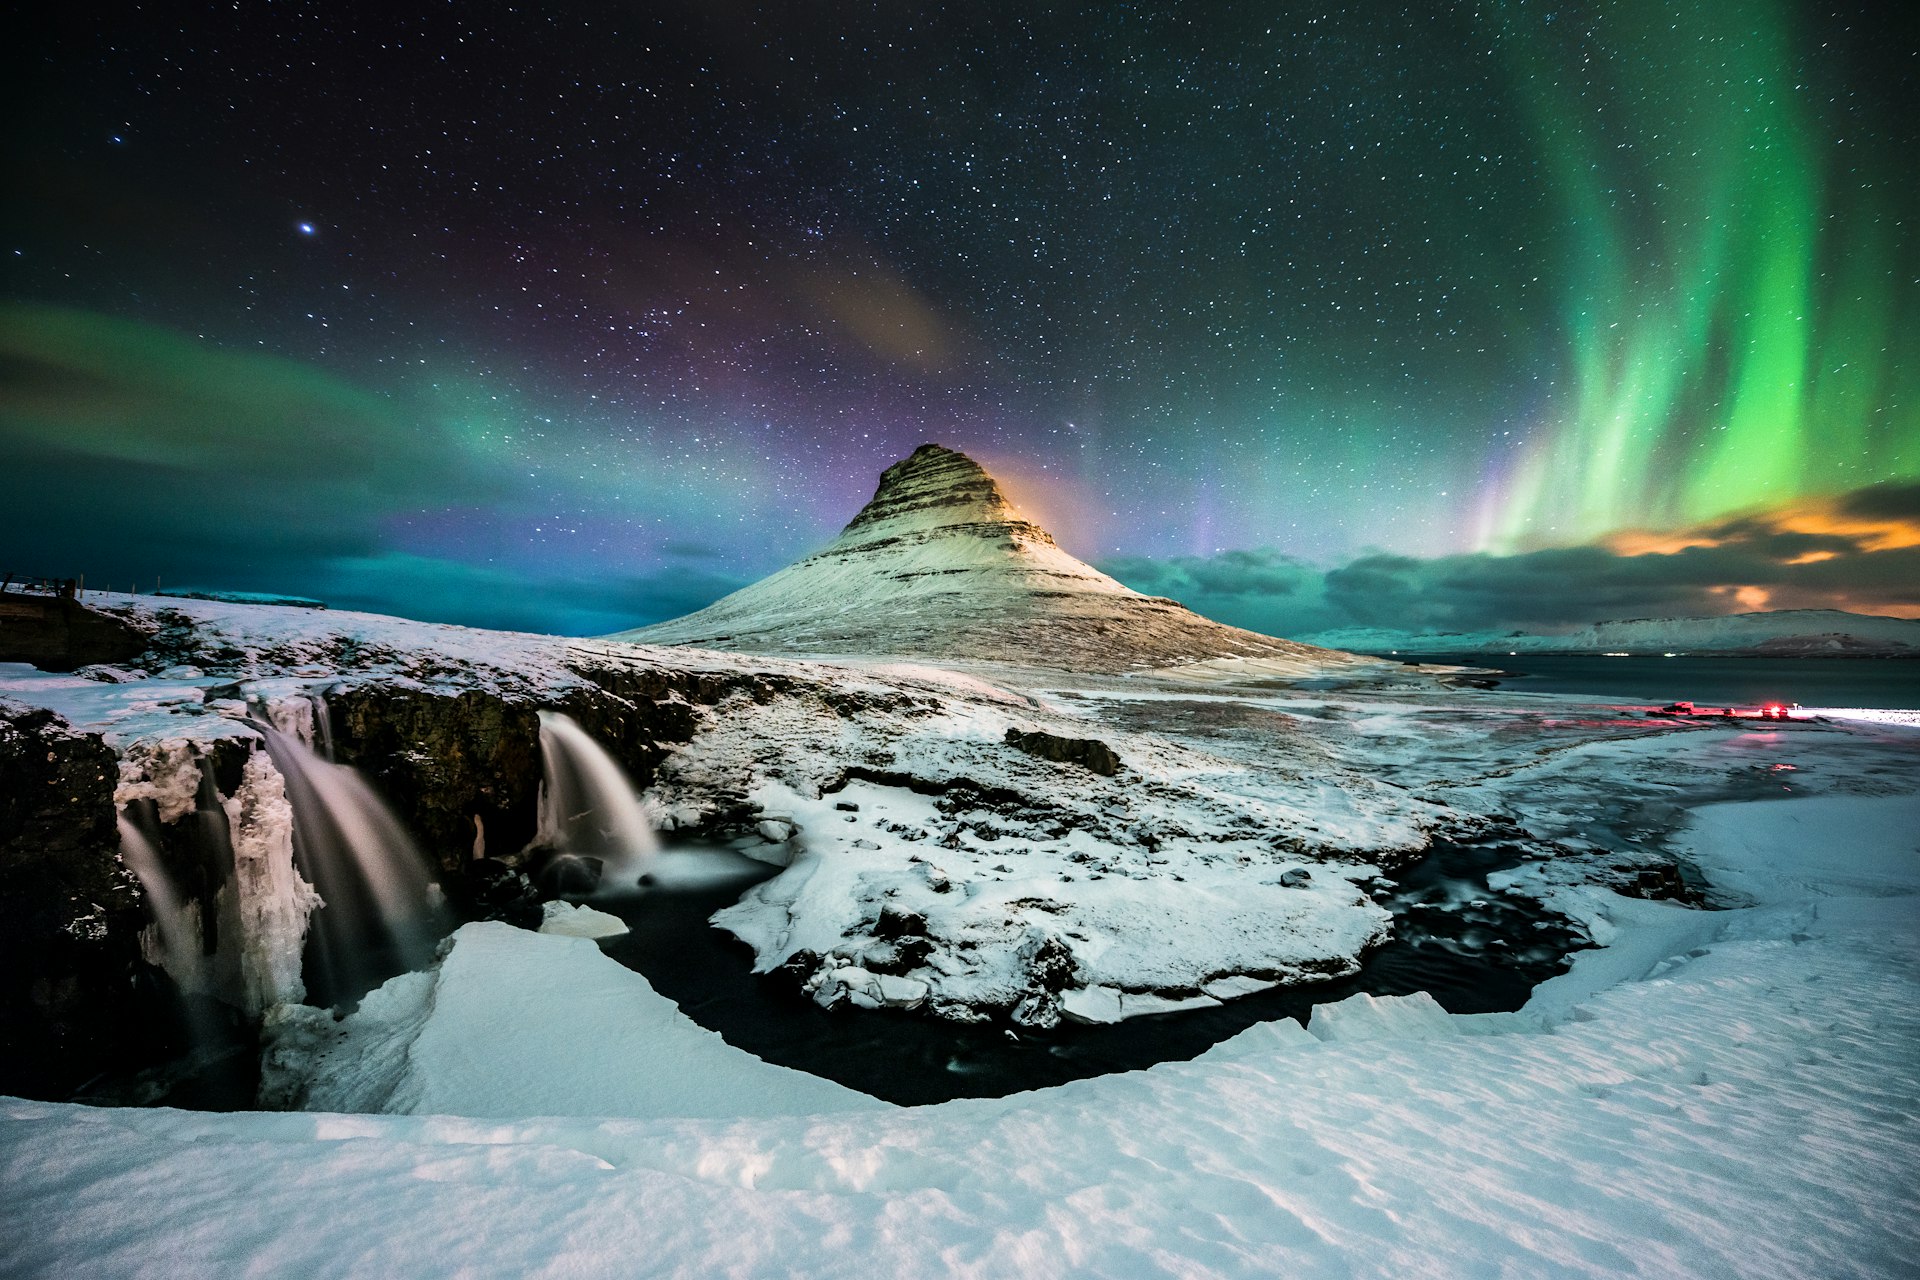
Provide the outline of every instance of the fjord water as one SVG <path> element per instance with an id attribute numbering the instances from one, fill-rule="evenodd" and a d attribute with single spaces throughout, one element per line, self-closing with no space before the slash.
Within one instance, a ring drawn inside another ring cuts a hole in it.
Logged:
<path id="1" fill-rule="evenodd" d="M 1505 672 L 1500 687 L 1511 691 L 1583 695 L 1655 706 L 1686 699 L 1702 705 L 1758 706 L 1769 702 L 1810 707 L 1857 707 L 1920 710 L 1920 659 L 1822 658 L 1724 658 L 1647 655 L 1619 657 L 1485 653 L 1472 655 L 1394 655 L 1400 659 L 1493 668 Z"/>

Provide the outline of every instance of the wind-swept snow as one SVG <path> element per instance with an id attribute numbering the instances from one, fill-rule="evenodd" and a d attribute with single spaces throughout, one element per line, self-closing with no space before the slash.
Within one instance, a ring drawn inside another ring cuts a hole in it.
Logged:
<path id="1" fill-rule="evenodd" d="M 635 1272 L 759 1275 L 1150 1275 L 1903 1276 L 1920 1246 L 1920 1053 L 1920 860 L 1912 856 L 1920 802 L 1906 796 L 1735 804 L 1702 811 L 1686 839 L 1709 872 L 1741 871 L 1756 905 L 1709 915 L 1662 903 L 1629 903 L 1620 946 L 1586 954 L 1528 1006 L 1534 1030 L 1455 1018 L 1457 1035 L 1361 1016 L 1354 1037 L 1313 1038 L 1292 1022 L 1254 1028 L 1189 1062 L 996 1100 L 803 1116 L 570 1120 L 112 1111 L 16 1101 L 0 1125 L 0 1172 L 11 1220 L 34 1228 L 0 1233 L 0 1270 L 9 1274 L 622 1275 Z M 628 1042 L 583 1035 L 580 1007 L 552 999 L 553 968 L 513 963 L 470 985 L 438 1049 L 454 1067 L 486 1061 L 504 1033 L 524 1091 L 621 1072 Z M 1821 850 L 1803 838 L 1809 824 L 1834 837 Z M 766 1097 L 745 1084 L 742 1111 Z"/>
<path id="2" fill-rule="evenodd" d="M 308 1110 L 483 1116 L 586 1115 L 727 1117 L 877 1109 L 884 1103 L 807 1073 L 765 1063 L 727 1045 L 584 938 L 531 932 L 501 923 L 474 923 L 455 932 L 436 968 L 393 978 L 344 1020 L 307 1006 L 283 1006 L 269 1019 L 265 1093 Z"/>

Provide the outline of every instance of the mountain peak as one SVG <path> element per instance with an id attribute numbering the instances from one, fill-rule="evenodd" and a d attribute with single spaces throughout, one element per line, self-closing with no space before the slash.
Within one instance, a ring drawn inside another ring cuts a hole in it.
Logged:
<path id="1" fill-rule="evenodd" d="M 827 547 L 691 615 L 621 634 L 615 639 L 775 653 L 888 655 L 993 661 L 1091 671 L 1119 671 L 1231 656 L 1276 660 L 1306 667 L 1351 663 L 1356 659 L 1212 622 L 1169 600 L 1141 595 L 1061 549 L 1044 529 L 1018 516 L 993 477 L 965 453 L 926 443 L 884 471 L 873 497 Z"/>
<path id="2" fill-rule="evenodd" d="M 882 526 L 903 531 L 910 527 L 923 529 L 1013 520 L 1013 511 L 994 478 L 966 454 L 929 442 L 918 447 L 911 455 L 885 469 L 873 497 L 843 530 L 842 536 Z"/>

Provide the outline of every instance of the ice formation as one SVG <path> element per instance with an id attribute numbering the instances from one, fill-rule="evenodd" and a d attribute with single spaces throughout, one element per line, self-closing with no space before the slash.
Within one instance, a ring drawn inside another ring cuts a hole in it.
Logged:
<path id="1" fill-rule="evenodd" d="M 301 1001 L 307 992 L 302 976 L 302 957 L 310 916 L 322 900 L 294 865 L 294 814 L 282 776 L 265 750 L 248 754 L 239 788 L 224 802 L 233 853 L 233 877 L 219 890 L 220 937 L 238 939 L 237 948 L 222 947 L 221 959 L 232 964 L 241 1008 L 257 1014 L 278 1003 Z"/>

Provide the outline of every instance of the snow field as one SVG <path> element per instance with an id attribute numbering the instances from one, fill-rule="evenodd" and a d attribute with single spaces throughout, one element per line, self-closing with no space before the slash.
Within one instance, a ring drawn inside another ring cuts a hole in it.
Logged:
<path id="1" fill-rule="evenodd" d="M 0 1234 L 0 1269 L 10 1274 L 171 1275 L 249 1270 L 314 1276 L 731 1274 L 736 1275 L 1899 1276 L 1919 1247 L 1920 921 L 1913 910 L 1920 803 L 1912 797 L 1834 798 L 1708 807 L 1687 837 L 1704 866 L 1745 873 L 1758 905 L 1722 914 L 1612 898 L 1620 940 L 1542 988 L 1526 1013 L 1547 1029 L 1519 1033 L 1481 1019 L 1456 1019 L 1458 1035 L 1376 1000 L 1381 1017 L 1345 1010 L 1346 1032 L 1320 1041 L 1290 1022 L 1253 1028 L 1195 1060 L 1003 1099 L 807 1116 L 483 1121 L 439 1116 L 213 1115 L 8 1103 L 0 1144 L 8 1217 L 34 1227 Z M 645 983 L 623 969 L 576 971 L 592 944 L 501 930 L 472 953 L 483 964 L 438 983 L 454 1000 L 428 1017 L 441 1072 L 462 1065 L 526 1079 L 574 1057 L 591 1078 L 626 1073 L 631 1042 L 599 1033 L 615 985 L 630 996 Z M 739 1105 L 784 1093 L 750 1058 L 725 1070 Z M 1813 847 L 1807 829 L 1843 832 L 1844 847 Z M 554 1046 L 537 1063 L 507 1039 Z"/>

